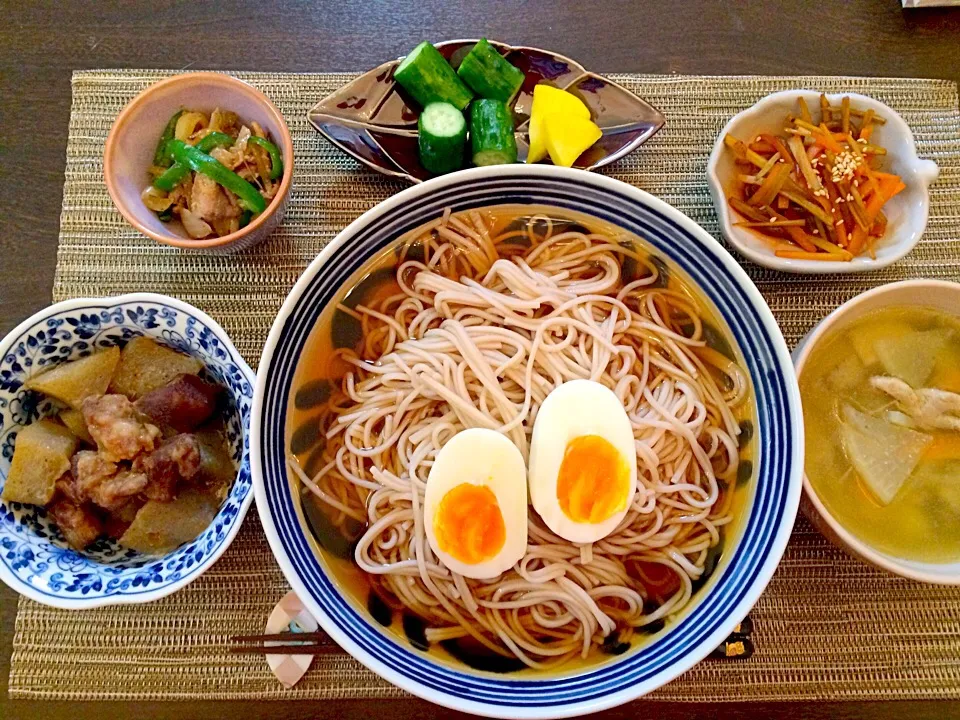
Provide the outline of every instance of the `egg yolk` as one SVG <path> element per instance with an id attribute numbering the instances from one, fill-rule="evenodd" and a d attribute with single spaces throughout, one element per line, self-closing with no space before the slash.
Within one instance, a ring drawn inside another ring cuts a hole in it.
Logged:
<path id="1" fill-rule="evenodd" d="M 559 505 L 564 514 L 572 520 L 581 523 L 600 523 L 625 508 L 629 489 L 629 469 L 617 449 L 604 438 L 596 435 L 585 435 L 574 438 L 567 444 L 559 472 L 556 489 Z"/>
<path id="2" fill-rule="evenodd" d="M 443 496 L 434 515 L 434 530 L 439 548 L 461 562 L 468 564 L 476 564 L 494 557 L 505 544 L 505 523 L 496 497 L 489 487 L 467 483 L 463 483 L 454 487 Z"/>

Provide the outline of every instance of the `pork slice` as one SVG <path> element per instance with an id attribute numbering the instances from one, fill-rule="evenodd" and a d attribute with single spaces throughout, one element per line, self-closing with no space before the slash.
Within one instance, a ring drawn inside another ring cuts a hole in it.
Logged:
<path id="1" fill-rule="evenodd" d="M 213 180 L 201 173 L 196 173 L 194 179 L 189 206 L 190 211 L 208 222 L 236 217 L 240 215 L 239 209 L 230 202 L 223 189 Z"/>
<path id="2" fill-rule="evenodd" d="M 89 501 L 106 510 L 114 511 L 124 506 L 134 497 L 143 491 L 147 485 L 147 475 L 121 466 L 105 458 L 102 453 L 90 451 L 81 451 L 74 456 L 73 469 L 76 493 L 80 500 Z"/>
<path id="3" fill-rule="evenodd" d="M 82 403 L 82 411 L 90 434 L 104 460 L 114 462 L 132 459 L 141 452 L 149 452 L 154 449 L 161 435 L 160 430 L 147 419 L 125 395 L 109 394 L 97 397 L 89 397 Z"/>
<path id="4" fill-rule="evenodd" d="M 78 550 L 83 550 L 95 541 L 103 532 L 102 524 L 94 512 L 90 509 L 84 506 L 76 504 L 65 498 L 61 498 L 54 501 L 47 509 L 51 517 L 57 525 L 70 546 Z"/>
<path id="5" fill-rule="evenodd" d="M 72 459 L 73 488 L 70 498 L 75 502 L 84 502 L 91 499 L 91 496 L 95 489 L 107 479 L 116 475 L 119 470 L 116 463 L 106 460 L 98 451 L 84 450 L 76 453 Z"/>
<path id="6" fill-rule="evenodd" d="M 166 385 L 149 392 L 139 399 L 136 404 L 137 409 L 160 426 L 169 426 L 180 432 L 187 432 L 193 430 L 211 417 L 217 409 L 217 402 L 222 390 L 218 385 L 206 382 L 194 375 L 185 374 L 175 378 Z"/>
<path id="7" fill-rule="evenodd" d="M 75 504 L 82 504 L 82 498 L 73 473 L 72 471 L 68 471 L 55 482 L 55 499 L 65 499 Z"/>
<path id="8" fill-rule="evenodd" d="M 179 486 L 194 479 L 201 465 L 201 448 L 196 438 L 189 434 L 179 434 L 163 442 L 158 449 L 148 455 L 141 456 L 134 464 L 134 470 L 145 474 L 148 481 L 143 493 L 148 499 L 163 502 L 170 502 L 176 497 Z"/>

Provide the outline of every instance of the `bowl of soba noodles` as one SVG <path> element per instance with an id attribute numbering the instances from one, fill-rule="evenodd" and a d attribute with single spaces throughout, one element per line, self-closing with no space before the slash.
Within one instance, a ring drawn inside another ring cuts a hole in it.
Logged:
<path id="1" fill-rule="evenodd" d="M 295 285 L 278 315 L 261 356 L 251 434 L 257 506 L 271 547 L 292 587 L 331 638 L 373 671 L 415 695 L 457 710 L 498 717 L 533 718 L 579 715 L 627 702 L 668 682 L 712 652 L 756 602 L 783 553 L 796 514 L 802 482 L 803 442 L 799 394 L 787 346 L 761 294 L 722 246 L 682 213 L 644 192 L 608 177 L 559 168 L 517 165 L 461 171 L 405 190 L 364 214 L 327 245 Z"/>

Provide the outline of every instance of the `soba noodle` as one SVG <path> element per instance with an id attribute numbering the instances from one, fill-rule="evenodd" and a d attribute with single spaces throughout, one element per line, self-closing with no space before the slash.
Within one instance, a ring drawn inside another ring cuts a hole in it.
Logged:
<path id="1" fill-rule="evenodd" d="M 660 267 L 630 245 L 604 234 L 557 228 L 549 217 L 537 217 L 494 236 L 479 212 L 456 215 L 447 212 L 402 249 L 396 277 L 401 291 L 370 306 L 339 307 L 359 320 L 363 330 L 360 349 L 335 352 L 352 367 L 325 407 L 320 426 L 326 441 L 321 469 L 309 478 L 291 453 L 290 470 L 327 506 L 337 527 L 365 526 L 354 556 L 381 596 L 426 620 L 429 642 L 470 636 L 493 652 L 516 657 L 532 668 L 548 668 L 588 652 L 613 634 L 623 643 L 637 630 L 683 610 L 724 525 L 732 520 L 732 493 L 721 489 L 737 477 L 739 425 L 734 411 L 749 398 L 749 383 L 736 363 L 706 345 L 699 303 L 687 293 L 659 282 Z M 425 536 L 423 506 L 426 479 L 436 453 L 456 432 L 469 427 L 492 428 L 511 438 L 526 459 L 536 411 L 551 389 L 573 378 L 589 378 L 611 388 L 622 401 L 635 431 L 639 487 L 629 511 L 613 533 L 592 545 L 578 546 L 552 534 L 530 508 L 528 551 L 514 568 L 493 581 L 470 580 L 447 570 L 433 554 Z M 647 572 L 655 565 L 676 576 L 675 591 L 658 605 L 651 601 Z M 621 278 L 628 261 L 633 260 L 636 279 Z"/>

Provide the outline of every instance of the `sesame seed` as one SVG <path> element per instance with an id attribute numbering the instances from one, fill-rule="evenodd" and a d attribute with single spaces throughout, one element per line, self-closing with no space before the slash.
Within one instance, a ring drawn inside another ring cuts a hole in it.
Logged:
<path id="1" fill-rule="evenodd" d="M 755 139 L 755 142 L 761 142 L 762 140 L 761 136 L 757 135 Z"/>
<path id="2" fill-rule="evenodd" d="M 852 200 L 854 199 L 852 194 L 848 194 L 846 197 L 846 200 L 850 202 L 854 201 Z"/>
<path id="3" fill-rule="evenodd" d="M 813 229 L 811 234 L 818 235 L 819 233 L 818 229 Z"/>
<path id="4" fill-rule="evenodd" d="M 836 225 L 840 225 L 844 224 L 844 221 L 841 217 L 836 223 Z"/>

